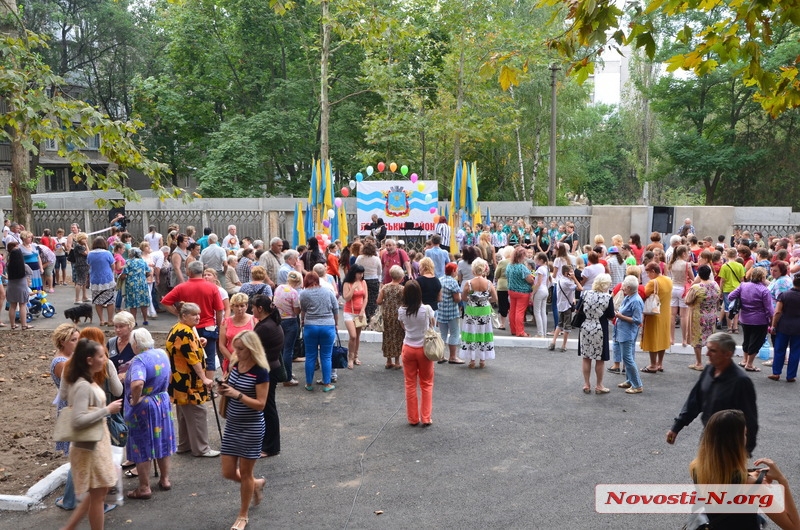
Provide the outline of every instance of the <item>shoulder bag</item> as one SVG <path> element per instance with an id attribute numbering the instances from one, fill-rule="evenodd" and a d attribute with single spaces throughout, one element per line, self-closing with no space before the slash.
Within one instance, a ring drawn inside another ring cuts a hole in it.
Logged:
<path id="1" fill-rule="evenodd" d="M 83 429 L 75 429 L 73 426 L 73 419 L 74 409 L 71 405 L 64 408 L 60 411 L 55 424 L 53 436 L 54 441 L 61 442 L 97 442 L 102 439 L 105 427 L 105 422 L 101 421 L 96 422 Z M 99 408 L 90 406 L 87 411 L 92 412 Z M 76 383 L 72 388 L 71 392 L 75 390 L 75 386 L 81 383 Z"/>
<path id="2" fill-rule="evenodd" d="M 368 329 L 378 332 L 383 332 L 384 328 L 384 325 L 382 311 L 382 307 L 378 306 L 377 310 L 373 316 L 370 320 Z"/>
<path id="3" fill-rule="evenodd" d="M 653 282 L 655 282 L 654 292 L 649 296 L 648 296 L 644 302 L 644 308 L 643 315 L 655 315 L 661 313 L 661 304 L 660 299 L 658 295 L 658 283 L 657 279 L 654 279 Z"/>
<path id="4" fill-rule="evenodd" d="M 113 414 L 109 414 L 106 418 L 107 425 L 109 430 L 111 445 L 118 447 L 125 447 L 126 445 L 129 433 L 129 429 L 124 419 L 122 411 Z M 113 401 L 114 397 L 110 391 L 108 380 L 105 381 L 105 390 L 107 398 L 107 403 Z"/>
<path id="5" fill-rule="evenodd" d="M 425 332 L 423 347 L 424 353 L 427 359 L 433 362 L 444 360 L 445 352 L 445 345 L 443 340 L 437 330 L 429 325 L 429 320 L 425 320 L 428 326 Z M 426 311 L 426 319 L 430 319 L 430 312 L 434 311 L 428 306 L 424 306 Z"/>

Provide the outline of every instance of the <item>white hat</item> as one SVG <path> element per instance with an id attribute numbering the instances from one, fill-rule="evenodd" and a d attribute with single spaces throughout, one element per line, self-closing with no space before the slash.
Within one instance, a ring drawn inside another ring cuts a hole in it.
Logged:
<path id="1" fill-rule="evenodd" d="M 405 245 L 405 241 L 403 240 L 398 240 L 397 243 L 398 246 L 403 246 Z"/>

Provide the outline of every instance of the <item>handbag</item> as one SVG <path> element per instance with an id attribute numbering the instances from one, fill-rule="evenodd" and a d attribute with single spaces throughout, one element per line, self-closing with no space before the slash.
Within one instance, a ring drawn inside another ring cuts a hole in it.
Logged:
<path id="1" fill-rule="evenodd" d="M 697 290 L 693 288 L 690 288 L 686 293 L 684 299 L 684 303 L 685 301 L 686 305 L 691 306 L 695 304 L 697 300 Z"/>
<path id="2" fill-rule="evenodd" d="M 281 353 L 278 357 L 277 361 L 272 361 L 268 363 L 270 371 L 269 375 L 271 380 L 277 382 L 285 382 L 289 381 L 288 375 L 286 369 L 283 359 L 282 350 Z"/>
<path id="3" fill-rule="evenodd" d="M 653 280 L 655 284 L 654 292 L 644 300 L 644 306 L 643 315 L 653 315 L 660 314 L 661 304 L 660 299 L 658 296 L 658 284 L 657 280 Z"/>
<path id="4" fill-rule="evenodd" d="M 226 420 L 227 408 L 229 401 L 228 396 L 223 395 L 219 393 L 220 399 L 219 397 L 218 412 L 219 416 Z M 227 378 L 222 382 L 227 384 Z"/>
<path id="5" fill-rule="evenodd" d="M 585 312 L 583 310 L 583 305 L 584 301 L 582 295 L 578 300 L 574 306 L 574 310 L 572 318 L 571 324 L 573 328 L 580 328 L 583 323 L 585 322 L 586 318 Z"/>
<path id="6" fill-rule="evenodd" d="M 121 412 L 109 415 L 106 419 L 112 445 L 118 447 L 125 447 L 128 439 L 129 431 L 128 427 Z"/>
<path id="7" fill-rule="evenodd" d="M 305 350 L 302 325 L 299 330 L 298 335 L 295 342 L 293 354 L 293 359 L 304 358 L 305 356 Z"/>
<path id="8" fill-rule="evenodd" d="M 61 442 L 99 442 L 102 438 L 105 425 L 102 421 L 98 421 L 83 429 L 74 429 L 72 425 L 73 415 L 74 410 L 72 406 L 67 406 L 61 410 L 56 420 L 53 436 L 54 441 Z M 97 407 L 89 407 L 87 411 L 91 412 L 98 409 Z"/>
<path id="9" fill-rule="evenodd" d="M 741 309 L 741 297 L 737 297 L 737 298 L 733 300 L 729 307 L 728 314 L 728 319 L 733 320 L 739 313 Z"/>
<path id="10" fill-rule="evenodd" d="M 445 344 L 439 333 L 435 328 L 428 326 L 424 334 L 423 350 L 427 359 L 434 362 L 438 362 L 444 360 L 445 356 Z M 428 311 L 433 311 L 429 306 L 425 306 L 426 310 L 426 318 L 430 317 Z"/>
<path id="11" fill-rule="evenodd" d="M 354 324 L 356 329 L 357 328 L 363 328 L 367 326 L 367 320 L 365 315 L 356 315 L 353 319 Z"/>
<path id="12" fill-rule="evenodd" d="M 341 346 L 341 341 L 337 334 L 337 344 L 333 347 L 331 363 L 332 361 L 332 369 L 343 369 L 348 367 L 348 348 Z"/>
<path id="13" fill-rule="evenodd" d="M 624 301 L 625 296 L 621 287 L 620 290 L 614 295 L 613 300 L 614 307 L 615 311 L 619 311 Z"/>
<path id="14" fill-rule="evenodd" d="M 379 332 L 383 332 L 384 328 L 383 316 L 382 313 L 382 308 L 379 306 L 376 312 L 370 320 L 369 324 L 369 328 L 373 331 Z"/>

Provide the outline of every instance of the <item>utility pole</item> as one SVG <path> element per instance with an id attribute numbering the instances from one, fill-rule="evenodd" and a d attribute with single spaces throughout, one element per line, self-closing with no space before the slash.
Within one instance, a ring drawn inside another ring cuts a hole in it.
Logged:
<path id="1" fill-rule="evenodd" d="M 549 67 L 551 71 L 551 124 L 550 128 L 549 171 L 548 206 L 556 206 L 556 188 L 557 184 L 556 173 L 556 123 L 557 109 L 556 86 L 556 75 L 560 68 L 556 63 L 552 63 Z"/>

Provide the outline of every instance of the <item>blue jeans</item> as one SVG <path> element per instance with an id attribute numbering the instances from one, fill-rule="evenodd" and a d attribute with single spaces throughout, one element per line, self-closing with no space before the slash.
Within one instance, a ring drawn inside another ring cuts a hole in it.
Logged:
<path id="1" fill-rule="evenodd" d="M 157 283 L 153 282 L 150 286 L 151 286 L 151 299 L 154 310 L 159 311 L 160 307 L 158 300 L 161 298 L 158 295 L 157 287 Z"/>
<path id="2" fill-rule="evenodd" d="M 293 379 L 292 367 L 294 347 L 299 333 L 299 321 L 298 317 L 294 317 L 290 318 L 281 319 L 281 327 L 284 333 L 283 359 L 289 382 Z"/>
<path id="3" fill-rule="evenodd" d="M 790 351 L 787 369 L 787 379 L 793 379 L 797 377 L 798 365 L 800 361 L 800 335 L 790 335 L 782 333 L 776 333 L 774 341 L 774 355 L 772 368 L 774 375 L 781 375 L 784 365 L 787 345 Z"/>
<path id="4" fill-rule="evenodd" d="M 77 505 L 71 469 L 69 469 L 67 475 L 66 482 L 62 499 L 62 505 L 64 509 L 69 510 L 73 510 Z"/>
<path id="5" fill-rule="evenodd" d="M 639 388 L 643 386 L 639 375 L 639 371 L 636 365 L 634 352 L 635 346 L 635 340 L 630 340 L 632 341 L 620 342 L 614 341 L 614 355 L 616 360 L 618 355 L 620 356 L 624 365 L 627 378 L 626 382 L 630 383 L 632 388 Z"/>
<path id="6" fill-rule="evenodd" d="M 309 325 L 304 325 L 303 332 L 305 351 L 305 367 L 306 385 L 312 385 L 316 365 L 316 361 L 319 355 L 322 372 L 322 380 L 325 385 L 330 385 L 332 365 L 331 361 L 332 355 L 332 349 L 334 344 L 336 333 L 335 326 Z"/>
<path id="7" fill-rule="evenodd" d="M 207 362 L 206 370 L 215 371 L 217 366 L 217 340 L 219 336 L 217 327 L 217 331 L 209 331 L 204 328 L 198 328 L 198 333 L 199 337 L 206 338 L 207 342 L 205 347 L 206 357 L 206 364 Z"/>
<path id="8" fill-rule="evenodd" d="M 559 287 L 555 283 L 551 288 L 551 310 L 553 315 L 554 323 L 554 329 L 558 327 L 559 321 L 559 314 L 557 306 L 557 288 Z"/>

